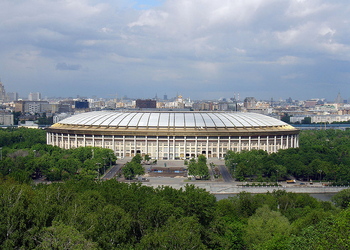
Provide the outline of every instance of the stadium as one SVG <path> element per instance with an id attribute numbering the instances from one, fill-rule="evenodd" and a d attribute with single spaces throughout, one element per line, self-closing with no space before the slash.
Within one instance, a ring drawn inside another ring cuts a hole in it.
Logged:
<path id="1" fill-rule="evenodd" d="M 223 112 L 198 112 L 128 111 L 123 112 L 109 111 L 96 111 L 74 115 L 59 122 L 47 129 L 47 144 L 67 149 L 87 146 L 100 147 L 112 149 L 118 158 L 132 157 L 136 154 L 148 155 L 153 159 L 169 160 L 188 159 L 202 154 L 209 158 L 223 158 L 228 150 L 239 152 L 243 150 L 264 150 L 270 153 L 275 152 L 281 149 L 295 148 L 299 146 L 299 130 L 286 123 L 271 117 L 255 113 Z"/>

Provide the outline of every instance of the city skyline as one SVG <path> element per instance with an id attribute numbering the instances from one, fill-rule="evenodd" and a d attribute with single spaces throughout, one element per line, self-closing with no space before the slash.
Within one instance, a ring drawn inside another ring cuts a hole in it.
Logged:
<path id="1" fill-rule="evenodd" d="M 350 9 L 347 1 L 302 0 L 276 1 L 272 0 L 258 1 L 211 1 L 201 0 L 189 2 L 184 0 L 152 1 L 101 1 L 97 0 L 51 1 L 39 2 L 35 0 L 20 2 L 5 0 L 0 3 L 1 25 L 0 77 L 8 92 L 18 92 L 22 97 L 31 92 L 40 92 L 44 96 L 96 96 L 110 98 L 116 93 L 136 98 L 153 98 L 155 94 L 173 96 L 180 93 L 192 99 L 215 99 L 232 97 L 237 92 L 242 97 L 252 96 L 262 100 L 291 98 L 301 100 L 316 98 L 335 99 L 339 91 L 346 100 L 349 96 L 349 79 L 350 42 L 347 31 L 350 27 Z"/>

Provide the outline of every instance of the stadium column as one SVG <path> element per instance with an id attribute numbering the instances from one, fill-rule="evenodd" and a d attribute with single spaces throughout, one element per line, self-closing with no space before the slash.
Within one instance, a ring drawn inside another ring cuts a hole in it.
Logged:
<path id="1" fill-rule="evenodd" d="M 115 142 L 115 137 L 116 136 L 112 135 L 112 142 L 113 152 L 116 153 Z"/>
<path id="2" fill-rule="evenodd" d="M 70 149 L 70 135 L 68 132 L 67 137 L 67 149 Z"/>
<path id="3" fill-rule="evenodd" d="M 217 145 L 217 156 L 219 160 L 220 158 L 220 136 L 218 136 Z"/>
<path id="4" fill-rule="evenodd" d="M 83 142 L 85 148 L 86 146 L 86 135 L 84 133 L 83 138 Z"/>
<path id="5" fill-rule="evenodd" d="M 146 149 L 145 153 L 147 156 L 149 152 L 148 147 L 148 136 L 145 136 L 145 151 Z"/>
<path id="6" fill-rule="evenodd" d="M 297 136 L 297 147 L 299 147 L 299 133 Z"/>
<path id="7" fill-rule="evenodd" d="M 134 157 L 137 153 L 137 145 L 136 134 L 134 137 Z"/>
<path id="8" fill-rule="evenodd" d="M 249 136 L 248 139 L 248 149 L 250 152 L 251 148 L 251 136 Z"/>
<path id="9" fill-rule="evenodd" d="M 102 135 L 102 148 L 106 148 L 105 147 L 104 135 Z"/>
<path id="10" fill-rule="evenodd" d="M 95 147 L 95 137 L 96 136 L 92 135 L 92 147 Z"/>
<path id="11" fill-rule="evenodd" d="M 266 136 L 266 144 L 267 148 L 266 146 L 266 150 L 269 154 L 270 149 L 269 151 L 269 136 Z"/>
<path id="12" fill-rule="evenodd" d="M 294 146 L 295 148 L 299 146 L 297 146 L 298 144 L 297 135 L 294 135 L 295 143 L 294 141 Z"/>
<path id="13" fill-rule="evenodd" d="M 175 136 L 173 136 L 173 158 L 171 159 L 175 160 Z"/>
<path id="14" fill-rule="evenodd" d="M 241 152 L 242 143 L 241 142 L 241 136 L 239 136 L 238 147 L 238 152 Z"/>
<path id="15" fill-rule="evenodd" d="M 64 140 L 63 133 L 61 133 L 61 149 L 62 147 L 64 150 L 65 146 L 64 148 L 65 144 L 64 146 Z"/>
<path id="16" fill-rule="evenodd" d="M 281 135 L 280 148 L 281 149 L 283 149 L 283 137 L 284 139 L 283 135 Z"/>
<path id="17" fill-rule="evenodd" d="M 184 138 L 184 157 L 186 160 L 186 155 L 187 151 L 186 146 L 186 139 L 187 139 L 185 135 Z"/>
<path id="18" fill-rule="evenodd" d="M 46 138 L 47 144 L 51 145 L 50 144 L 51 142 L 50 139 L 50 133 L 48 133 L 46 134 Z"/>
<path id="19" fill-rule="evenodd" d="M 198 157 L 198 136 L 195 136 L 195 158 Z"/>
<path id="20" fill-rule="evenodd" d="M 158 161 L 159 157 L 159 136 L 156 136 L 156 158 Z"/>
<path id="21" fill-rule="evenodd" d="M 209 136 L 207 136 L 206 145 L 206 156 L 207 160 L 209 157 L 209 152 L 208 154 L 209 148 Z"/>
<path id="22" fill-rule="evenodd" d="M 286 147 L 288 150 L 289 146 L 289 135 L 287 135 L 286 138 Z"/>
<path id="23" fill-rule="evenodd" d="M 168 156 L 167 159 L 170 160 L 170 140 L 169 135 L 167 138 L 168 152 L 167 151 Z"/>
<path id="24" fill-rule="evenodd" d="M 122 155 L 124 159 L 126 154 L 125 151 L 126 150 L 125 143 L 125 135 L 123 135 L 123 150 Z"/>
<path id="25" fill-rule="evenodd" d="M 228 150 L 231 150 L 232 146 L 231 148 L 231 136 L 227 137 L 229 138 L 228 141 Z"/>
<path id="26" fill-rule="evenodd" d="M 78 146 L 78 136 L 79 135 L 75 134 L 75 148 L 79 147 Z"/>
<path id="27" fill-rule="evenodd" d="M 259 135 L 258 138 L 258 150 L 262 149 L 260 147 L 261 144 L 260 141 L 261 137 Z"/>
<path id="28" fill-rule="evenodd" d="M 277 137 L 275 134 L 274 139 L 274 152 L 277 152 Z"/>

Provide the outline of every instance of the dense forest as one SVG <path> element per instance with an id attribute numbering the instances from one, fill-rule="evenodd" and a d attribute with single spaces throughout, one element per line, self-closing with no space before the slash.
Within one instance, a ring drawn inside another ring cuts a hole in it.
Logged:
<path id="1" fill-rule="evenodd" d="M 135 183 L 130 184 L 118 182 L 114 180 L 100 181 L 98 177 L 115 158 L 111 150 L 95 148 L 82 148 L 65 150 L 45 144 L 45 131 L 26 129 L 0 129 L 0 248 L 5 249 L 348 249 L 350 245 L 350 190 L 344 190 L 335 195 L 332 202 L 320 201 L 306 194 L 289 193 L 282 191 L 255 195 L 243 192 L 232 198 L 217 201 L 215 196 L 202 189 L 189 185 L 179 190 L 169 187 L 154 188 Z M 349 157 L 349 131 L 324 130 L 326 131 L 306 131 L 301 133 L 300 148 L 284 150 L 269 155 L 261 151 L 229 153 L 226 160 L 236 178 L 250 179 L 257 178 L 273 178 L 285 175 L 293 175 L 297 177 L 339 181 L 348 181 Z M 50 180 L 66 180 L 50 184 L 33 184 L 30 179 L 45 174 Z M 129 164 L 131 168 L 137 168 L 138 161 Z"/>
<path id="2" fill-rule="evenodd" d="M 2 178 L 0 186 L 0 240 L 2 249 L 348 249 L 350 242 L 350 227 L 349 190 L 345 190 L 335 196 L 339 208 L 328 202 L 319 201 L 306 194 L 299 194 L 276 191 L 271 193 L 254 195 L 247 193 L 241 193 L 233 198 L 216 201 L 215 197 L 202 189 L 189 185 L 179 191 L 170 187 L 155 188 L 134 184 L 121 183 L 114 180 L 105 181 L 81 180 L 71 180 L 61 183 L 32 185 L 19 183 L 12 180 Z"/>
<path id="3" fill-rule="evenodd" d="M 300 147 L 280 150 L 276 153 L 269 154 L 261 150 L 244 151 L 239 153 L 229 151 L 225 158 L 226 165 L 230 168 L 232 174 L 237 180 L 274 181 L 281 178 L 285 179 L 291 176 L 307 181 L 311 180 L 316 181 L 326 181 L 336 185 L 349 185 L 350 181 L 350 130 L 343 131 L 339 130 L 327 129 L 329 130 L 316 130 L 302 131 L 300 135 Z"/>
<path id="4" fill-rule="evenodd" d="M 0 174 L 4 176 L 9 176 L 20 182 L 30 182 L 32 178 L 37 178 L 43 175 L 50 181 L 58 181 L 72 179 L 82 179 L 86 178 L 91 179 L 99 178 L 112 163 L 115 162 L 116 158 L 112 150 L 95 147 L 83 147 L 67 150 L 54 146 L 46 145 L 46 131 L 39 129 L 34 129 L 20 128 L 18 129 L 4 129 L 0 130 L 0 145 L 1 149 L 0 154 L 1 159 L 0 164 Z"/>

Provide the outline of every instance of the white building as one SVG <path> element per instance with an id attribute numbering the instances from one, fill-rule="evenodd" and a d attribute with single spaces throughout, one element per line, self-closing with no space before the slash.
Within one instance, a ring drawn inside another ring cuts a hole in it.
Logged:
<path id="1" fill-rule="evenodd" d="M 0 125 L 10 126 L 14 125 L 14 118 L 13 114 L 5 112 L 0 112 Z"/>
<path id="2" fill-rule="evenodd" d="M 283 149 L 299 147 L 299 130 L 277 119 L 263 115 L 254 113 L 203 112 L 122 112 L 100 111 L 78 114 L 63 120 L 47 129 L 47 144 L 67 149 L 85 146 L 90 146 L 108 148 L 113 150 L 117 157 L 132 157 L 136 154 L 149 155 L 154 159 L 188 159 L 202 154 L 209 158 L 223 158 L 228 150 L 239 152 L 243 150 L 264 150 L 271 153 Z"/>

